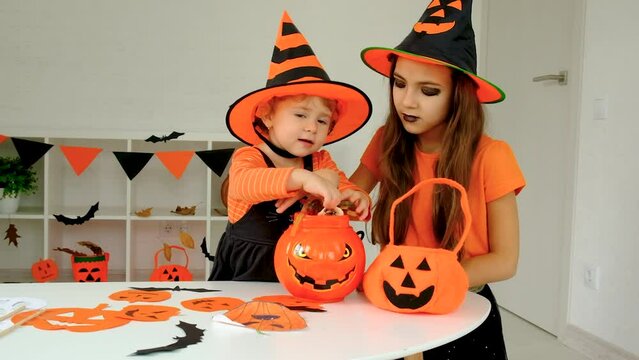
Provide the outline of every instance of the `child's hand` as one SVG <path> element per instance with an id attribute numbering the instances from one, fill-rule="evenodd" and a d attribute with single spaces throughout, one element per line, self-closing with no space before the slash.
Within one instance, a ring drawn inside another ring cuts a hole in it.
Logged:
<path id="1" fill-rule="evenodd" d="M 352 189 L 344 189 L 341 194 L 341 200 L 347 200 L 356 205 L 354 210 L 357 215 L 359 220 L 363 221 L 367 221 L 369 220 L 371 201 L 369 196 L 364 192 Z M 349 210 L 353 210 L 351 207 Z"/>
<path id="2" fill-rule="evenodd" d="M 336 183 L 330 178 L 330 174 L 324 173 L 319 174 L 316 172 L 312 172 L 302 183 L 302 189 L 307 193 L 318 196 L 323 199 L 323 207 L 326 209 L 335 209 L 341 199 L 341 195 L 337 187 L 339 182 L 339 176 Z"/>
<path id="3" fill-rule="evenodd" d="M 338 188 L 339 186 L 340 179 L 339 174 L 335 171 L 328 169 L 320 169 L 313 172 L 314 174 L 318 175 L 328 181 L 332 184 L 333 184 L 335 188 Z"/>

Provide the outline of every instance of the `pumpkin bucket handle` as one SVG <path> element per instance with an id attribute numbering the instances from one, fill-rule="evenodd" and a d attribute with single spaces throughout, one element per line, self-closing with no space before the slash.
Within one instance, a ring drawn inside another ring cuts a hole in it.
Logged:
<path id="1" fill-rule="evenodd" d="M 188 254 L 184 248 L 176 245 L 171 245 L 168 247 L 178 249 L 183 251 L 186 258 L 186 262 L 185 267 L 188 268 L 189 260 Z M 158 267 L 158 254 L 159 256 L 160 252 L 163 252 L 163 249 L 159 249 L 155 254 L 154 261 L 154 269 L 157 269 Z"/>
<path id="2" fill-rule="evenodd" d="M 420 182 L 403 195 L 394 201 L 391 207 L 390 212 L 389 237 L 390 245 L 394 245 L 394 215 L 396 206 L 402 201 L 425 186 L 431 184 L 440 184 L 447 185 L 454 188 L 459 191 L 461 195 L 461 199 L 460 199 L 462 211 L 465 219 L 465 226 L 461 236 L 453 251 L 456 255 L 460 251 L 469 233 L 472 220 L 470 213 L 467 194 L 463 186 L 453 180 L 445 178 L 431 178 Z"/>

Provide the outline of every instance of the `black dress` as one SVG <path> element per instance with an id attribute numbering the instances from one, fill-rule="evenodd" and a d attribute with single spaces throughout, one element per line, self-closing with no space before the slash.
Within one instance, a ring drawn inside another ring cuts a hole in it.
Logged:
<path id="1" fill-rule="evenodd" d="M 278 281 L 275 271 L 273 262 L 275 246 L 281 235 L 291 224 L 295 213 L 301 210 L 301 205 L 299 201 L 280 214 L 276 213 L 275 200 L 254 204 L 243 217 L 235 223 L 228 223 L 225 231 L 222 235 L 216 251 L 213 268 L 208 279 L 210 281 L 236 280 L 241 281 Z M 304 169 L 312 171 L 312 154 L 303 157 Z M 268 167 L 275 167 L 267 155 L 260 150 Z"/>

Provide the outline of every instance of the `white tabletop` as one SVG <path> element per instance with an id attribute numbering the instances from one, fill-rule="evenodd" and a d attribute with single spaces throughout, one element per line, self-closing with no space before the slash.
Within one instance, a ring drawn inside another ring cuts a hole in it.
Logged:
<path id="1" fill-rule="evenodd" d="M 107 309 L 118 310 L 130 304 L 126 302 L 109 300 L 109 294 L 131 287 L 170 287 L 219 289 L 223 291 L 202 293 L 173 290 L 171 299 L 153 304 L 175 306 L 181 309 L 181 314 L 163 322 L 132 322 L 120 327 L 92 333 L 76 333 L 63 330 L 45 331 L 28 326 L 21 327 L 0 338 L 0 359 L 34 359 L 38 358 L 95 360 L 100 359 L 132 359 L 129 355 L 137 350 L 163 346 L 173 342 L 172 337 L 185 335 L 176 325 L 181 321 L 192 323 L 205 330 L 202 342 L 177 351 L 147 355 L 149 359 L 244 359 L 252 358 L 275 359 L 393 359 L 426 350 L 457 339 L 477 327 L 488 315 L 490 304 L 485 298 L 469 292 L 462 306 L 456 311 L 448 315 L 401 314 L 379 309 L 369 303 L 362 293 L 352 293 L 341 302 L 324 304 L 325 313 L 300 312 L 309 327 L 298 331 L 261 333 L 257 331 L 210 321 L 213 315 L 223 312 L 208 313 L 189 310 L 179 305 L 182 300 L 202 297 L 221 296 L 235 297 L 248 301 L 255 297 L 265 295 L 288 294 L 279 283 L 240 282 L 130 282 L 109 282 L 105 283 L 50 283 L 0 284 L 0 297 L 32 297 L 44 299 L 48 308 L 65 307 L 95 307 L 102 302 L 110 305 Z"/>

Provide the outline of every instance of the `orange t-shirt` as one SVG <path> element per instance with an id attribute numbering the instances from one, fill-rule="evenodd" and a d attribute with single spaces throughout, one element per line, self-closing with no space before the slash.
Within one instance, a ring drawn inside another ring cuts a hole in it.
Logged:
<path id="1" fill-rule="evenodd" d="M 512 151 L 507 143 L 483 135 L 480 140 L 472 166 L 470 184 L 466 190 L 468 197 L 472 219 L 471 230 L 464 246 L 466 258 L 489 253 L 487 218 L 487 208 L 486 204 L 514 191 L 517 195 L 525 185 L 525 180 Z M 404 244 L 413 246 L 440 247 L 433 236 L 432 221 L 432 193 L 427 186 L 413 195 L 412 215 Z M 361 158 L 361 163 L 379 180 L 381 176 L 379 166 L 383 128 L 382 126 L 375 134 Z M 434 177 L 435 166 L 439 153 L 425 153 L 416 148 L 416 182 Z"/>
<path id="2" fill-rule="evenodd" d="M 290 197 L 294 196 L 298 191 L 286 191 L 286 184 L 291 173 L 294 169 L 293 167 L 283 168 L 269 168 L 261 152 L 256 147 L 243 147 L 236 150 L 233 155 L 229 175 L 228 204 L 228 217 L 230 222 L 235 223 L 244 216 L 253 205 L 261 202 Z M 337 168 L 328 151 L 320 150 L 312 154 L 313 170 L 328 169 L 338 172 L 340 179 L 339 190 L 353 188 L 365 192 L 350 182 L 342 171 Z"/>

